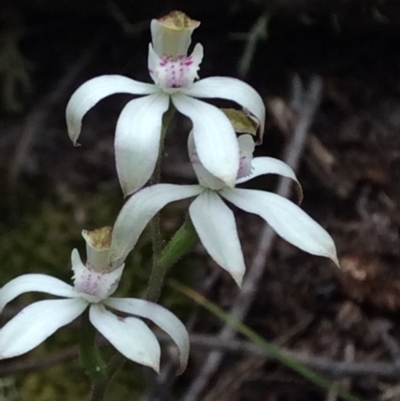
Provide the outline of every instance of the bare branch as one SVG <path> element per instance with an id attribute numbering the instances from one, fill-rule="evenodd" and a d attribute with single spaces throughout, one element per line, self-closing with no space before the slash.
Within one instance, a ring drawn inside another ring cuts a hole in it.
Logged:
<path id="1" fill-rule="evenodd" d="M 341 378 L 350 377 L 354 378 L 363 377 L 377 377 L 389 380 L 397 380 L 400 376 L 400 368 L 395 363 L 383 362 L 366 362 L 338 361 L 323 357 L 305 355 L 303 352 L 287 350 L 281 347 L 281 351 L 288 356 L 320 373 L 324 374 L 332 378 Z M 275 359 L 264 348 L 248 341 L 234 340 L 227 342 L 216 336 L 212 336 L 199 334 L 192 334 L 190 339 L 192 348 L 198 350 L 211 351 L 250 356 L 259 356 L 264 357 L 266 361 L 271 361 Z M 41 370 L 72 361 L 77 359 L 80 351 L 76 345 L 62 351 L 41 359 L 25 358 L 18 358 L 2 361 L 0 364 L 0 377 L 10 376 L 21 373 Z M 168 345 L 172 344 L 172 340 L 165 333 L 158 333 L 157 336 L 161 343 Z M 106 341 L 101 341 L 101 345 L 105 345 Z"/>

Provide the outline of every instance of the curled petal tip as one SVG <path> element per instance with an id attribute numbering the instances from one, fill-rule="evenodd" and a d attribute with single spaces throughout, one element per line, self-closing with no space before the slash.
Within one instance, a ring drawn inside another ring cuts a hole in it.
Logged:
<path id="1" fill-rule="evenodd" d="M 176 372 L 176 376 L 180 376 L 181 375 L 185 372 L 187 367 L 187 362 L 186 364 L 179 366 L 179 368 Z"/>
<path id="2" fill-rule="evenodd" d="M 340 263 L 338 257 L 336 253 L 331 257 L 331 259 L 338 268 L 341 269 Z"/>
<path id="3" fill-rule="evenodd" d="M 239 288 L 240 289 L 242 288 L 243 278 L 243 274 L 239 274 L 241 275 L 234 275 L 232 276 L 234 280 Z"/>
<path id="4" fill-rule="evenodd" d="M 80 146 L 80 143 L 78 143 L 78 139 L 80 135 L 80 132 L 76 132 L 72 130 L 68 130 L 68 134 L 73 144 L 73 146 Z"/>
<path id="5" fill-rule="evenodd" d="M 150 366 L 159 376 L 160 373 L 160 366 L 159 361 L 158 363 Z"/>

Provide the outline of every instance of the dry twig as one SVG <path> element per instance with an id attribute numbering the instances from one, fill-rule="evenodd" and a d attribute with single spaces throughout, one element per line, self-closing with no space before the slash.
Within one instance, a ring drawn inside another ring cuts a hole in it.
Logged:
<path id="1" fill-rule="evenodd" d="M 388 380 L 398 380 L 400 376 L 400 369 L 395 363 L 381 362 L 368 362 L 338 361 L 326 357 L 310 356 L 298 351 L 293 351 L 282 349 L 280 350 L 295 360 L 320 373 L 336 379 L 344 378 L 375 377 Z M 204 351 L 214 351 L 239 355 L 263 357 L 267 361 L 273 361 L 274 359 L 265 349 L 258 345 L 248 341 L 236 340 L 234 339 L 228 342 L 222 340 L 218 337 L 198 334 L 192 334 L 190 339 L 191 343 L 191 348 Z M 0 363 L 0 377 L 4 377 L 26 372 L 42 370 L 78 359 L 79 351 L 78 346 L 73 346 L 64 350 L 49 356 L 45 358 L 37 359 L 22 357 L 9 360 L 5 360 Z M 158 338 L 161 343 L 169 345 L 173 342 L 165 333 L 158 333 Z M 106 342 L 101 340 L 100 345 L 104 346 Z"/>

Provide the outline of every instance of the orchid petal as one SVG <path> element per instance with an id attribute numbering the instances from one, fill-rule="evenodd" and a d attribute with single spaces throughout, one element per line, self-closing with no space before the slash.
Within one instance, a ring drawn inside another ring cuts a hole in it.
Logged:
<path id="1" fill-rule="evenodd" d="M 285 198 L 273 193 L 256 190 L 240 189 L 236 188 L 232 190 L 228 189 L 223 189 L 219 194 L 242 210 L 259 215 L 286 241 L 308 253 L 329 258 L 336 264 L 339 265 L 334 241 L 327 231 L 309 216 L 305 212 L 292 202 Z"/>
<path id="2" fill-rule="evenodd" d="M 189 336 L 185 327 L 181 321 L 172 313 L 168 309 L 156 304 L 142 299 L 126 298 L 110 298 L 104 302 L 107 306 L 122 312 L 139 316 L 150 320 L 158 326 L 169 335 L 177 346 L 179 351 L 180 370 L 178 374 L 182 373 L 186 368 L 189 356 L 189 349 L 190 347 Z"/>
<path id="3" fill-rule="evenodd" d="M 194 142 L 193 131 L 190 131 L 188 138 L 188 149 L 189 157 L 198 180 L 200 185 L 204 187 L 209 189 L 216 190 L 222 189 L 226 184 L 220 179 L 211 174 L 203 165 L 200 160 Z"/>
<path id="4" fill-rule="evenodd" d="M 86 308 L 88 304 L 82 299 L 78 298 L 76 299 L 50 300 L 40 301 L 32 304 L 26 307 L 6 324 L 0 331 L 0 359 L 15 357 L 23 354 L 31 350 L 43 342 L 57 330 L 75 320 Z"/>
<path id="5" fill-rule="evenodd" d="M 252 160 L 252 170 L 249 176 L 241 178 L 236 181 L 237 184 L 243 183 L 261 175 L 268 174 L 275 174 L 290 178 L 300 185 L 300 184 L 292 168 L 281 160 L 269 157 L 257 157 Z"/>
<path id="6" fill-rule="evenodd" d="M 116 265 L 126 258 L 128 254 L 134 247 L 139 237 L 151 219 L 166 205 L 171 202 L 176 201 L 198 195 L 203 189 L 197 185 L 187 185 L 160 184 L 145 188 L 135 194 L 126 202 L 117 218 L 112 234 L 112 239 L 110 253 L 110 260 L 111 264 Z"/>
<path id="7" fill-rule="evenodd" d="M 123 355 L 130 360 L 152 368 L 159 373 L 160 354 L 161 354 L 160 346 L 156 337 L 143 321 L 132 317 L 119 317 L 108 311 L 101 304 L 93 304 L 90 308 L 90 320 L 96 329 Z"/>
<path id="8" fill-rule="evenodd" d="M 116 269 L 102 272 L 96 271 L 86 266 L 81 259 L 78 250 L 74 249 L 71 254 L 72 268 L 74 272 L 74 286 L 77 292 L 85 299 L 91 302 L 98 302 L 99 300 L 107 298 L 116 291 L 124 268 L 124 264 L 120 265 Z"/>
<path id="9" fill-rule="evenodd" d="M 256 90 L 246 83 L 236 78 L 224 77 L 209 77 L 196 82 L 191 88 L 183 89 L 182 92 L 190 96 L 205 98 L 218 98 L 232 100 L 247 110 L 259 120 L 261 136 L 263 135 L 265 120 L 265 107 L 262 99 Z"/>
<path id="10" fill-rule="evenodd" d="M 157 92 L 158 90 L 154 85 L 140 82 L 120 75 L 104 75 L 92 79 L 86 82 L 82 85 L 74 92 L 69 101 L 66 110 L 66 119 L 69 135 L 73 143 L 76 144 L 81 131 L 82 120 L 85 114 L 98 103 L 102 99 L 111 95 L 119 93 L 126 93 L 134 95 L 145 95 Z"/>
<path id="11" fill-rule="evenodd" d="M 185 87 L 187 88 L 192 87 L 194 80 L 198 78 L 198 71 L 203 58 L 203 47 L 200 43 L 196 45 L 193 52 L 190 56 L 181 56 L 177 58 L 165 57 L 166 56 L 160 58 L 154 50 L 150 43 L 149 48 L 148 65 L 149 73 L 155 84 L 164 90 L 168 93 L 176 93 L 180 88 Z"/>
<path id="12" fill-rule="evenodd" d="M 172 100 L 177 109 L 192 120 L 194 140 L 200 160 L 204 166 L 211 174 L 225 182 L 226 185 L 233 187 L 236 179 L 237 172 L 239 168 L 239 149 L 237 139 L 231 123 L 224 113 L 217 108 L 204 102 L 181 95 L 174 95 Z"/>
<path id="13" fill-rule="evenodd" d="M 115 139 L 116 164 L 120 183 L 125 196 L 129 195 L 143 186 L 150 178 L 154 170 L 159 154 L 160 140 L 162 124 L 162 117 L 169 105 L 169 97 L 161 93 L 151 95 L 130 101 L 123 110 L 118 120 Z"/>
<path id="14" fill-rule="evenodd" d="M 6 284 L 0 289 L 0 313 L 6 305 L 20 295 L 27 292 L 40 292 L 62 297 L 74 298 L 79 296 L 76 292 L 73 287 L 58 279 L 44 274 L 28 274 L 17 277 Z"/>
<path id="15" fill-rule="evenodd" d="M 212 258 L 224 269 L 229 272 L 240 287 L 245 271 L 245 264 L 237 230 L 235 219 L 233 213 L 224 203 L 215 192 L 208 191 L 200 195 L 191 205 L 189 210 L 191 219 L 198 235 L 205 248 Z"/>
<path id="16" fill-rule="evenodd" d="M 251 135 L 247 134 L 242 135 L 238 138 L 238 142 L 240 151 L 240 165 L 239 170 L 237 175 L 237 179 L 242 177 L 248 176 L 251 172 L 252 166 L 252 162 L 255 145 L 254 141 Z"/>
<path id="17" fill-rule="evenodd" d="M 275 174 L 283 176 L 292 179 L 296 184 L 296 188 L 299 198 L 299 203 L 301 203 L 303 197 L 303 193 L 301 185 L 296 176 L 292 168 L 281 160 L 269 157 L 258 157 L 253 159 L 251 165 L 252 169 L 250 174 L 248 176 L 240 178 L 236 181 L 236 184 L 241 184 L 261 175 L 270 174 Z"/>

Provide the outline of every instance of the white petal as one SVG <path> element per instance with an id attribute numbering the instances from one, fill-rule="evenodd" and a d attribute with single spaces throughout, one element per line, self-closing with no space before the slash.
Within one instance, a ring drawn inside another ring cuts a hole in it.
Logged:
<path id="1" fill-rule="evenodd" d="M 31 350 L 43 342 L 59 328 L 68 324 L 78 317 L 87 308 L 87 302 L 79 298 L 75 299 L 55 300 L 47 300 L 34 303 L 26 307 L 5 325 L 0 331 L 0 359 L 15 357 L 23 354 Z"/>
<path id="2" fill-rule="evenodd" d="M 182 373 L 186 368 L 189 356 L 189 346 L 190 348 L 189 336 L 185 327 L 177 317 L 167 309 L 157 304 L 140 299 L 128 298 L 111 298 L 103 302 L 108 306 L 122 312 L 139 316 L 150 320 L 158 326 L 170 336 L 177 346 L 179 351 L 180 368 L 178 373 Z"/>
<path id="3" fill-rule="evenodd" d="M 116 265 L 126 258 L 128 254 L 133 248 L 142 232 L 153 217 L 166 205 L 171 202 L 187 198 L 198 195 L 202 190 L 201 186 L 193 185 L 188 185 L 158 184 L 141 190 L 135 194 L 126 202 L 117 218 L 112 234 L 112 239 L 110 253 L 110 260 L 111 264 Z"/>
<path id="4" fill-rule="evenodd" d="M 291 179 L 295 182 L 296 186 L 296 190 L 298 197 L 298 203 L 300 204 L 303 199 L 303 192 L 302 187 L 295 174 L 295 173 L 291 167 L 282 161 L 278 159 L 267 157 L 258 157 L 253 159 L 251 163 L 251 172 L 248 176 L 239 178 L 235 183 L 238 184 L 246 182 L 252 179 L 261 175 L 270 174 L 275 174 L 283 176 Z"/>
<path id="5" fill-rule="evenodd" d="M 198 72 L 203 56 L 203 48 L 201 44 L 196 45 L 193 52 L 190 56 L 184 56 L 177 58 L 164 57 L 160 58 L 154 50 L 151 44 L 149 46 L 149 55 L 148 60 L 149 72 L 156 85 L 168 94 L 179 92 L 180 88 L 185 87 L 187 88 L 192 86 L 195 79 L 198 79 Z"/>
<path id="6" fill-rule="evenodd" d="M 242 135 L 238 138 L 238 142 L 240 151 L 240 165 L 237 177 L 236 184 L 241 177 L 248 176 L 251 172 L 252 168 L 252 164 L 253 154 L 255 147 L 255 143 L 251 135 L 246 134 Z"/>
<path id="7" fill-rule="evenodd" d="M 235 181 L 239 167 L 239 149 L 237 139 L 233 128 L 229 120 L 222 111 L 216 107 L 195 99 L 180 95 L 172 96 L 172 100 L 177 109 L 192 120 L 194 140 L 200 160 L 206 169 L 212 174 L 223 181 L 229 186 L 234 186 Z"/>
<path id="8" fill-rule="evenodd" d="M 99 300 L 107 298 L 115 292 L 119 284 L 124 268 L 124 264 L 113 270 L 109 271 L 99 272 L 87 267 L 86 265 L 82 263 L 79 253 L 76 248 L 71 253 L 72 267 L 74 274 L 74 286 L 79 295 L 90 302 L 98 302 Z"/>
<path id="9" fill-rule="evenodd" d="M 293 245 L 311 254 L 330 258 L 335 263 L 339 266 L 334 241 L 327 231 L 296 205 L 287 199 L 273 193 L 255 190 L 240 189 L 236 188 L 233 190 L 225 189 L 220 192 L 221 195 L 241 209 L 258 215 L 264 219 L 281 237 Z"/>
<path id="10" fill-rule="evenodd" d="M 86 82 L 82 85 L 74 92 L 69 101 L 66 110 L 66 119 L 69 136 L 75 145 L 81 132 L 82 120 L 85 114 L 101 100 L 108 96 L 119 93 L 126 93 L 136 95 L 141 95 L 154 93 L 158 90 L 154 85 L 140 82 L 120 75 L 106 75 L 94 78 Z"/>
<path id="11" fill-rule="evenodd" d="M 54 277 L 42 274 L 27 274 L 18 277 L 5 284 L 0 290 L 0 313 L 7 304 L 20 295 L 27 292 L 40 292 L 62 297 L 69 297 L 67 298 L 79 297 L 73 287 Z"/>
<path id="12" fill-rule="evenodd" d="M 261 175 L 270 174 L 275 174 L 287 177 L 293 180 L 299 185 L 300 184 L 292 168 L 281 160 L 269 157 L 258 157 L 253 159 L 251 164 L 252 168 L 250 175 L 238 179 L 236 183 L 239 184 L 250 180 Z"/>
<path id="13" fill-rule="evenodd" d="M 188 149 L 189 157 L 196 175 L 199 182 L 203 187 L 208 188 L 213 190 L 217 190 L 222 189 L 226 184 L 220 179 L 211 174 L 203 165 L 200 160 L 194 142 L 193 131 L 190 131 L 188 138 Z"/>
<path id="14" fill-rule="evenodd" d="M 194 84 L 192 88 L 183 90 L 183 93 L 192 96 L 204 98 L 218 98 L 231 100 L 237 103 L 247 110 L 257 118 L 260 124 L 261 136 L 263 135 L 265 120 L 265 107 L 261 97 L 256 90 L 246 83 L 238 79 L 227 77 L 210 77 L 208 78 L 202 79 Z"/>
<path id="15" fill-rule="evenodd" d="M 157 86 L 158 84 L 158 76 L 157 71 L 156 71 L 161 59 L 162 55 L 158 55 L 150 42 L 149 46 L 148 57 L 148 71 L 153 81 Z"/>
<path id="16" fill-rule="evenodd" d="M 192 203 L 189 210 L 191 219 L 198 235 L 202 243 L 212 258 L 224 269 L 230 273 L 240 287 L 245 271 L 245 264 L 239 239 L 235 219 L 233 213 L 224 203 L 216 193 L 210 191 L 202 194 Z"/>
<path id="17" fill-rule="evenodd" d="M 192 53 L 185 62 L 192 62 L 192 64 L 189 68 L 189 70 L 187 73 L 188 77 L 187 78 L 187 82 L 186 87 L 191 87 L 194 81 L 194 80 L 199 78 L 198 72 L 200 68 L 200 65 L 203 59 L 204 55 L 204 50 L 203 46 L 199 43 L 197 43 L 194 48 Z"/>
<path id="18" fill-rule="evenodd" d="M 155 336 L 145 323 L 136 318 L 130 317 L 119 317 L 108 311 L 100 304 L 93 304 L 90 308 L 90 320 L 96 329 L 123 355 L 127 358 L 142 365 L 149 366 L 159 373 L 160 356 L 161 352 L 159 343 Z"/>
<path id="19" fill-rule="evenodd" d="M 162 125 L 162 117 L 164 113 L 168 108 L 169 102 L 169 97 L 161 93 L 151 95 L 130 101 L 123 110 L 118 120 L 116 131 L 115 142 L 116 162 L 118 175 L 123 192 L 125 196 L 129 195 L 143 186 L 150 178 L 154 170 L 159 154 L 160 140 Z"/>

